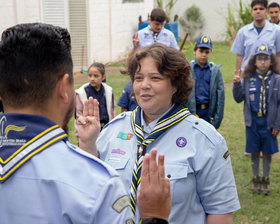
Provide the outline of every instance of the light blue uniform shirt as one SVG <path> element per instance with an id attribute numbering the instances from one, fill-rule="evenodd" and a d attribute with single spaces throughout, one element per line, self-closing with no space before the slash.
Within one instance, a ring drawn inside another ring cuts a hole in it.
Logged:
<path id="1" fill-rule="evenodd" d="M 193 223 L 197 223 L 201 224 L 206 223 L 206 213 L 211 214 L 223 214 L 235 211 L 240 208 L 237 192 L 230 159 L 227 153 L 227 147 L 225 141 L 212 125 L 192 115 L 190 115 L 179 123 L 169 129 L 154 142 L 147 146 L 147 154 L 153 147 L 157 148 L 159 152 L 165 155 L 165 175 L 170 178 L 171 184 L 172 207 L 169 219 L 169 224 Z M 131 112 L 127 112 L 121 114 L 106 125 L 100 134 L 97 141 L 97 145 L 100 154 L 100 158 L 117 170 L 121 177 L 126 188 L 127 195 L 130 193 L 131 180 L 133 167 L 137 156 L 137 139 L 132 130 L 130 120 L 131 116 Z M 139 213 L 136 211 L 136 220 L 139 220 Z M 150 131 L 146 125 L 144 125 L 144 130 Z M 151 122 L 149 126 L 154 126 Z"/>
<path id="2" fill-rule="evenodd" d="M 166 46 L 174 48 L 179 50 L 179 48 L 174 35 L 171 31 L 164 28 L 162 28 L 158 35 L 156 39 L 157 41 L 155 42 L 160 43 L 166 45 Z M 153 33 L 148 26 L 139 31 L 138 30 L 139 48 L 142 48 L 146 46 L 151 45 L 155 43 L 154 40 Z"/>
<path id="3" fill-rule="evenodd" d="M 108 223 L 125 224 L 127 220 L 131 218 L 129 205 L 124 186 L 116 171 L 103 162 L 66 141 L 60 141 L 36 155 L 19 168 L 16 172 L 0 185 L 0 224 L 41 224 L 45 223 L 58 224 L 93 224 Z"/>
<path id="4" fill-rule="evenodd" d="M 238 32 L 235 39 L 231 49 L 231 51 L 239 55 L 243 55 L 244 57 L 242 61 L 241 70 L 242 71 L 244 71 L 245 67 L 248 63 L 249 60 L 251 56 L 255 54 L 256 48 L 261 44 L 268 44 L 274 54 L 280 52 L 280 27 L 277 25 L 273 24 L 268 21 L 266 21 L 265 25 L 262 30 L 260 34 L 259 35 L 256 29 L 255 30 L 254 24 L 253 22 L 249 24 L 242 27 Z"/>

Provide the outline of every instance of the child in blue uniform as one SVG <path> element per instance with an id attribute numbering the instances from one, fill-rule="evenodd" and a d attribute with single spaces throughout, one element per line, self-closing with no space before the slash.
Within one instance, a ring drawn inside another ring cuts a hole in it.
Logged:
<path id="1" fill-rule="evenodd" d="M 135 97 L 131 95 L 132 89 L 132 83 L 130 80 L 125 86 L 122 92 L 122 94 L 119 99 L 117 105 L 121 107 L 121 112 L 132 111 L 138 106 L 138 105 L 135 100 Z"/>
<path id="2" fill-rule="evenodd" d="M 114 102 L 113 90 L 110 86 L 103 82 L 106 78 L 105 72 L 105 68 L 103 64 L 96 62 L 88 67 L 88 73 L 89 83 L 84 84 L 80 88 L 76 90 L 76 118 L 82 115 L 83 108 L 83 104 L 90 96 L 98 100 L 99 104 L 99 115 L 101 126 L 101 130 L 104 125 L 114 118 L 115 115 Z"/>
<path id="3" fill-rule="evenodd" d="M 197 40 L 194 49 L 195 60 L 191 61 L 190 64 L 192 69 L 191 72 L 192 76 L 195 81 L 195 84 L 187 105 L 191 113 L 198 115 L 201 118 L 212 124 L 217 130 L 221 123 L 223 118 L 225 97 L 224 90 L 224 86 L 222 76 L 220 69 L 221 64 L 216 66 L 213 62 L 207 62 L 210 56 L 212 51 L 212 42 L 210 37 L 205 36 L 201 35 Z"/>
<path id="4" fill-rule="evenodd" d="M 237 103 L 244 101 L 244 116 L 246 128 L 246 152 L 251 154 L 253 179 L 252 180 L 252 193 L 263 193 L 268 196 L 270 192 L 269 186 L 270 182 L 269 177 L 271 160 L 274 153 L 278 152 L 278 145 L 277 138 L 280 128 L 280 75 L 276 74 L 276 70 L 277 66 L 275 57 L 272 53 L 272 49 L 267 44 L 262 44 L 257 47 L 255 54 L 250 59 L 242 75 L 242 79 L 237 75 L 234 76 L 233 89 L 233 96 Z M 260 151 L 263 155 L 263 178 L 259 176 Z"/>

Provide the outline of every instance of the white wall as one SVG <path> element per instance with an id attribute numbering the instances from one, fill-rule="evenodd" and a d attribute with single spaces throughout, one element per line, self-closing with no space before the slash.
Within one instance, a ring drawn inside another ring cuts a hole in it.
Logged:
<path id="1" fill-rule="evenodd" d="M 40 3 L 41 5 L 41 0 L 1 0 L 0 3 L 0 35 L 7 28 L 17 24 L 20 23 L 38 22 L 42 21 L 41 8 Z"/>
<path id="2" fill-rule="evenodd" d="M 213 41 L 221 41 L 225 40 L 226 26 L 226 22 L 225 18 L 227 15 L 227 9 L 229 2 L 235 9 L 239 9 L 239 0 L 178 0 L 172 11 L 172 15 L 177 14 L 180 16 L 183 15 L 185 10 L 193 5 L 199 7 L 205 19 L 205 25 L 203 30 L 201 31 L 203 34 L 211 36 Z M 179 35 L 182 39 L 184 36 L 184 32 L 179 26 Z M 242 0 L 242 2 L 250 2 L 250 0 Z"/>
<path id="3" fill-rule="evenodd" d="M 131 42 L 133 33 L 137 31 L 138 23 L 138 16 L 141 15 L 144 20 L 152 9 L 154 4 L 153 0 L 144 0 L 143 2 L 127 3 L 122 3 L 122 0 L 89 0 L 89 19 L 90 51 L 90 61 L 99 61 L 103 62 L 116 61 L 122 59 L 127 55 Z"/>

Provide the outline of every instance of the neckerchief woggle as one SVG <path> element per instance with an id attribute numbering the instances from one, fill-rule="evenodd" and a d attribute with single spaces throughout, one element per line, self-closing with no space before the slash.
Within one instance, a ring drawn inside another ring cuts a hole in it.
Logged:
<path id="1" fill-rule="evenodd" d="M 137 189 L 141 181 L 141 170 L 142 166 L 143 158 L 146 152 L 146 148 L 149 144 L 153 142 L 160 136 L 169 128 L 175 125 L 191 114 L 186 106 L 181 104 L 175 104 L 163 117 L 159 119 L 155 126 L 153 130 L 145 140 L 143 130 L 141 126 L 141 109 L 139 106 L 132 112 L 131 119 L 131 124 L 133 131 L 137 138 L 137 156 L 132 175 L 131 189 L 130 194 L 130 204 L 131 210 L 133 214 L 133 220 L 135 224 L 135 213 L 137 193 Z"/>
<path id="2" fill-rule="evenodd" d="M 32 158 L 55 143 L 59 141 L 67 139 L 67 134 L 56 124 L 48 119 L 38 115 L 18 114 L 4 114 L 6 113 L 0 115 L 0 183 L 2 183 L 8 179 L 15 172 Z"/>

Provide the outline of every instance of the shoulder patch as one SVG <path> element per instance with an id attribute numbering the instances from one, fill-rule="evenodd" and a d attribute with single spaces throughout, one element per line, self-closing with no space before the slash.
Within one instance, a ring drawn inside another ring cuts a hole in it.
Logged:
<path id="1" fill-rule="evenodd" d="M 226 161 L 229 156 L 229 151 L 228 150 L 223 154 L 223 157 Z"/>
<path id="2" fill-rule="evenodd" d="M 121 213 L 124 208 L 130 206 L 130 202 L 129 197 L 128 195 L 125 195 L 120 197 L 113 203 L 112 207 L 116 212 Z"/>

